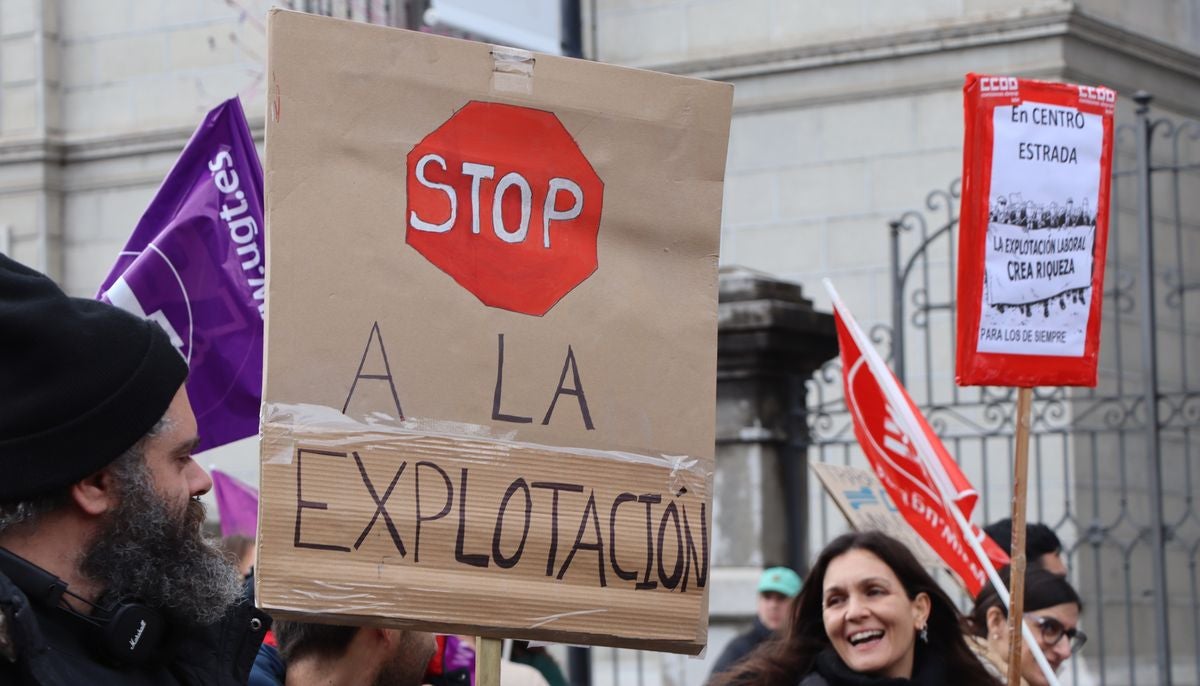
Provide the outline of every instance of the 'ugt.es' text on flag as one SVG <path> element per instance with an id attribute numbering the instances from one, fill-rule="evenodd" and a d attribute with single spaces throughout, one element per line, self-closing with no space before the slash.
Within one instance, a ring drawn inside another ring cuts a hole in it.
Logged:
<path id="1" fill-rule="evenodd" d="M 986 573 L 962 535 L 962 531 L 943 499 L 942 493 L 950 494 L 965 520 L 969 521 L 978 498 L 977 493 L 944 447 L 902 386 L 896 383 L 936 453 L 931 470 L 919 459 L 912 440 L 905 433 L 868 362 L 866 355 L 879 355 L 873 348 L 861 349 L 843 319 L 852 317 L 840 307 L 835 307 L 835 317 L 842 361 L 845 399 L 852 417 L 855 434 L 871 466 L 906 521 L 961 580 L 971 596 L 977 595 L 987 581 Z M 981 537 L 984 550 L 997 567 L 1008 563 L 1008 555 L 971 524 L 973 536 Z M 886 370 L 880 358 L 877 368 Z"/>
<path id="2" fill-rule="evenodd" d="M 258 155 L 239 100 L 233 97 L 208 113 L 168 174 L 100 288 L 98 298 L 161 324 L 190 368 L 186 389 L 199 426 L 200 452 L 257 433 L 262 380 L 264 286 L 263 177 Z"/>

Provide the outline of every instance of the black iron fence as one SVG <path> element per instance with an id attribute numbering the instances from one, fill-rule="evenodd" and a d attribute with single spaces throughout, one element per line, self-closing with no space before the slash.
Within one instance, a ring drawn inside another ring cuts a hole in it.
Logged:
<path id="1" fill-rule="evenodd" d="M 1035 393 L 1031 445 L 1029 520 L 1050 524 L 1063 540 L 1071 577 L 1084 599 L 1083 625 L 1091 638 L 1081 657 L 1070 660 L 1061 678 L 1071 684 L 1197 684 L 1200 667 L 1200 518 L 1195 499 L 1200 480 L 1200 122 L 1151 116 L 1149 95 L 1138 94 L 1136 118 L 1117 125 L 1109 245 L 1106 268 L 1099 385 L 1093 389 L 1041 388 Z M 959 181 L 928 194 L 923 210 L 908 212 L 891 224 L 893 301 L 891 323 L 870 328 L 872 336 L 981 494 L 979 524 L 1008 516 L 1012 487 L 1015 391 L 1009 388 L 959 388 L 954 384 L 955 276 Z M 813 440 L 809 460 L 864 466 L 841 395 L 840 365 L 835 359 L 810 382 L 808 418 Z M 810 491 L 810 539 L 816 549 L 846 527 L 840 515 L 814 485 Z"/>

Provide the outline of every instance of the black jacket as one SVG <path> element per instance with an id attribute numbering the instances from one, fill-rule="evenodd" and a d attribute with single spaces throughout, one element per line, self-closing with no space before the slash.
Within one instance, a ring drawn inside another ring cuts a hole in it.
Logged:
<path id="1" fill-rule="evenodd" d="M 849 669 L 831 647 L 817 656 L 815 670 L 800 680 L 799 686 L 943 686 L 949 683 L 944 663 L 936 650 L 918 650 L 913 669 L 914 673 L 911 679 L 876 677 L 856 673 Z"/>
<path id="2" fill-rule="evenodd" d="M 86 624 L 62 611 L 33 604 L 4 575 L 0 573 L 0 685 L 61 686 L 153 685 L 180 686 L 241 686 L 245 684 L 259 646 L 270 624 L 270 618 L 247 601 L 234 605 L 222 620 L 210 626 L 190 628 L 175 627 L 170 630 L 158 657 L 147 664 L 134 668 L 120 668 L 106 663 L 96 652 Z"/>
<path id="3" fill-rule="evenodd" d="M 729 642 L 721 653 L 713 667 L 709 679 L 709 683 L 720 673 L 727 671 L 743 660 L 762 643 L 773 637 L 774 633 L 762 623 L 760 619 L 756 617 L 752 628 L 748 631 L 737 636 Z"/>

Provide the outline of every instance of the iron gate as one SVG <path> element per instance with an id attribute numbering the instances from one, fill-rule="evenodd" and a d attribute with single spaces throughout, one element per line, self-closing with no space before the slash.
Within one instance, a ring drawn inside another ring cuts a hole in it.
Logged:
<path id="1" fill-rule="evenodd" d="M 1029 521 L 1049 524 L 1063 541 L 1072 579 L 1084 600 L 1083 627 L 1091 638 L 1079 659 L 1070 660 L 1060 678 L 1072 684 L 1196 684 L 1200 673 L 1200 518 L 1194 498 L 1200 472 L 1200 122 L 1150 116 L 1148 94 L 1138 93 L 1136 117 L 1117 126 L 1102 327 L 1100 382 L 1096 389 L 1040 388 L 1035 393 L 1030 451 Z M 958 388 L 953 379 L 954 360 L 956 231 L 960 184 L 956 180 L 947 189 L 930 192 L 922 210 L 908 212 L 891 224 L 892 322 L 871 327 L 869 332 L 981 494 L 977 523 L 1008 517 L 1012 485 L 1015 391 L 1008 388 Z M 840 362 L 833 360 L 810 382 L 808 420 L 813 442 L 809 459 L 865 467 L 842 399 Z M 810 485 L 810 539 L 814 551 L 845 528 L 845 521 L 815 484 Z"/>

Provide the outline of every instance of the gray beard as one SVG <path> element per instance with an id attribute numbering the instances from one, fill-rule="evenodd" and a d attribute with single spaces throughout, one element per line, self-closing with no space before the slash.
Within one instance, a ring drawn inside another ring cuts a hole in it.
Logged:
<path id="1" fill-rule="evenodd" d="M 243 582 L 235 567 L 202 533 L 201 526 L 205 517 L 205 507 L 198 499 L 190 499 L 184 508 L 174 512 L 156 491 L 148 471 L 141 460 L 136 460 L 117 475 L 122 484 L 121 502 L 109 516 L 91 546 L 85 551 L 80 564 L 81 571 L 104 588 L 103 600 L 134 599 L 160 610 L 173 619 L 203 626 L 219 621 L 242 594 Z"/>

